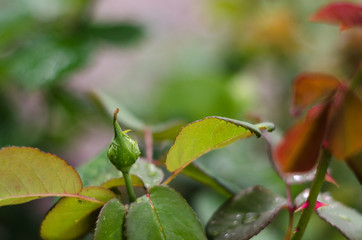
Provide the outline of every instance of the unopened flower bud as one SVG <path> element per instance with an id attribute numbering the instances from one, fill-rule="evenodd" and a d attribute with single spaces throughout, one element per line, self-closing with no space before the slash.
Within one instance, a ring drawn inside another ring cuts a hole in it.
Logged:
<path id="1" fill-rule="evenodd" d="M 119 110 L 118 107 L 114 113 L 113 120 L 114 131 L 115 135 L 108 149 L 107 154 L 108 158 L 117 169 L 123 172 L 128 173 L 131 167 L 137 160 L 140 154 L 140 150 L 136 141 L 131 138 L 126 134 L 129 130 L 123 132 L 117 121 L 117 115 Z"/>

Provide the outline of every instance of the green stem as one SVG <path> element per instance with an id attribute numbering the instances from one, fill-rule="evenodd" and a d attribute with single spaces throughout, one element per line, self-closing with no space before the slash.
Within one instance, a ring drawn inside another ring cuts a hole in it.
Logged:
<path id="1" fill-rule="evenodd" d="M 304 209 L 297 225 L 296 230 L 293 236 L 292 235 L 292 240 L 298 240 L 302 239 L 302 237 L 306 229 L 308 223 L 314 210 L 316 204 L 317 198 L 325 178 L 325 177 L 331 156 L 331 155 L 328 150 L 323 150 L 322 155 L 318 162 L 317 171 L 311 187 L 307 201 L 308 202 L 308 206 Z"/>
<path id="2" fill-rule="evenodd" d="M 132 181 L 129 173 L 127 172 L 123 172 L 123 176 L 125 180 L 126 187 L 129 197 L 129 199 L 130 203 L 134 202 L 136 200 L 136 196 L 132 185 Z"/>

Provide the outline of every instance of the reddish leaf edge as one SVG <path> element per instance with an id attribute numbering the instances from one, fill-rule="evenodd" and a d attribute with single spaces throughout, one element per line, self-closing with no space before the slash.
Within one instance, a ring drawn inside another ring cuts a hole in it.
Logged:
<path id="1" fill-rule="evenodd" d="M 5 197 L 0 199 L 1 200 L 6 200 L 14 198 L 14 199 L 19 198 L 37 198 L 32 200 L 35 200 L 40 198 L 49 197 L 66 197 L 75 198 L 91 202 L 101 204 L 105 204 L 106 202 L 99 200 L 95 198 L 85 196 L 78 194 L 70 194 L 64 193 L 54 194 L 48 193 L 50 194 L 34 194 L 22 195 L 18 195 L 10 197 Z M 84 187 L 82 190 L 85 189 Z M 18 203 L 21 204 L 23 203 Z M 8 203 L 7 205 L 9 205 Z M 6 206 L 5 204 L 4 206 Z"/>
<path id="2" fill-rule="evenodd" d="M 174 146 L 174 145 L 184 128 L 188 127 L 189 125 L 209 119 L 217 119 L 234 124 L 235 125 L 242 127 L 249 131 L 250 135 L 244 138 L 252 137 L 250 136 L 254 135 L 258 138 L 262 136 L 262 131 L 266 131 L 271 132 L 275 129 L 275 125 L 273 123 L 269 122 L 265 122 L 256 124 L 252 124 L 250 123 L 232 119 L 223 117 L 215 116 L 209 116 L 196 121 L 190 123 L 182 127 L 175 139 L 175 140 L 168 152 L 169 153 Z M 200 154 L 194 158 L 190 160 L 180 167 L 172 172 L 172 174 L 161 184 L 163 185 L 167 185 L 185 168 L 199 157 L 228 143 L 236 140 L 240 137 L 239 135 L 231 138 L 217 145 L 212 149 L 210 149 Z M 168 169 L 167 164 L 167 156 L 166 159 L 166 169 Z"/>
<path id="3" fill-rule="evenodd" d="M 356 3 L 348 2 L 335 2 L 326 5 L 318 9 L 309 19 L 309 21 L 314 22 L 319 22 L 336 25 L 340 25 L 340 31 L 344 31 L 353 27 L 362 27 L 362 5 Z M 347 15 L 347 10 L 350 16 L 345 16 Z M 351 13 L 355 14 L 352 18 Z"/>

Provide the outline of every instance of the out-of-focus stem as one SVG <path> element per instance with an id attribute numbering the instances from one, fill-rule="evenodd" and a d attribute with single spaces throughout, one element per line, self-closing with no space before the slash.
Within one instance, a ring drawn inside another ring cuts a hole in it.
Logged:
<path id="1" fill-rule="evenodd" d="M 303 211 L 296 228 L 294 235 L 292 236 L 292 240 L 298 240 L 302 239 L 302 238 L 315 207 L 318 195 L 323 184 L 331 156 L 330 152 L 329 151 L 324 149 L 322 152 L 322 155 L 318 162 L 317 171 L 313 182 L 309 193 L 308 200 L 307 198 L 308 205 Z"/>
<path id="2" fill-rule="evenodd" d="M 150 128 L 151 127 L 146 127 L 144 131 L 144 135 L 146 150 L 146 159 L 148 162 L 152 162 L 153 160 L 153 141 L 152 132 Z"/>
<path id="3" fill-rule="evenodd" d="M 284 240 L 289 240 L 291 238 L 292 234 L 293 227 L 294 221 L 294 206 L 291 195 L 290 191 L 290 187 L 289 183 L 286 183 L 286 192 L 288 204 L 289 218 L 289 223 L 287 233 L 285 235 Z"/>

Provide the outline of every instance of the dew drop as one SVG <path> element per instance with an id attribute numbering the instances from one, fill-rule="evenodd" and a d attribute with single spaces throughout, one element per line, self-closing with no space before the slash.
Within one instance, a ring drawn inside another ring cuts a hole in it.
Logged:
<path id="1" fill-rule="evenodd" d="M 298 175 L 294 175 L 293 178 L 295 181 L 301 181 L 302 180 L 302 176 Z"/>
<path id="2" fill-rule="evenodd" d="M 229 233 L 225 233 L 224 236 L 224 238 L 229 238 L 230 236 L 230 234 Z"/>
<path id="3" fill-rule="evenodd" d="M 305 199 L 308 198 L 309 194 L 309 191 L 304 191 L 303 194 L 303 196 Z"/>
<path id="4" fill-rule="evenodd" d="M 245 216 L 243 222 L 243 223 L 247 224 L 245 223 L 250 223 L 256 220 L 257 218 L 258 220 L 259 215 L 258 213 L 252 212 L 247 212 Z"/>
<path id="5" fill-rule="evenodd" d="M 156 167 L 152 164 L 148 164 L 147 167 L 148 171 L 148 175 L 151 177 L 155 175 L 157 172 L 157 171 Z"/>
<path id="6" fill-rule="evenodd" d="M 242 215 L 238 213 L 239 214 L 235 214 L 237 215 L 235 216 L 237 220 L 240 220 L 242 216 Z"/>
<path id="7" fill-rule="evenodd" d="M 232 224 L 235 226 L 239 224 L 240 222 L 236 220 L 234 220 Z"/>

